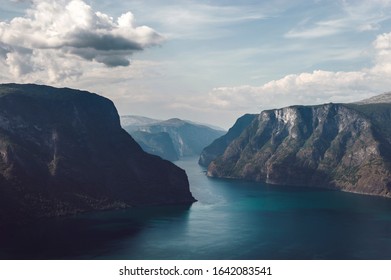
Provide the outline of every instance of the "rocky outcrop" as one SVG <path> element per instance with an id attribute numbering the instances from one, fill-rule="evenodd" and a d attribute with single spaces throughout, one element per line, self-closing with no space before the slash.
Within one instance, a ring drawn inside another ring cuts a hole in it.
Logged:
<path id="1" fill-rule="evenodd" d="M 136 132 L 141 131 L 145 134 L 146 133 L 152 134 L 148 137 L 152 138 L 156 137 L 156 134 L 163 133 L 167 133 L 170 137 L 178 158 L 189 156 L 199 156 L 204 147 L 208 145 L 217 138 L 221 136 L 225 133 L 224 131 L 211 128 L 205 125 L 202 125 L 176 118 L 163 121 L 141 124 L 135 124 L 141 120 L 139 116 L 132 124 L 124 125 L 122 126 L 126 131 L 137 139 L 139 138 Z M 155 141 L 149 143 L 146 148 L 146 151 L 165 151 L 163 146 L 159 142 Z M 144 118 L 141 121 L 147 121 L 152 119 Z M 126 121 L 130 122 L 130 116 L 128 116 Z M 154 153 L 152 154 L 161 155 L 161 153 Z M 169 159 L 166 156 L 162 158 Z"/>
<path id="2" fill-rule="evenodd" d="M 255 114 L 245 114 L 236 121 L 234 125 L 230 128 L 226 134 L 220 137 L 214 141 L 208 146 L 203 149 L 200 155 L 199 160 L 199 164 L 206 167 L 216 158 L 223 154 L 228 145 L 241 134 L 246 127 L 251 123 L 256 116 Z"/>
<path id="3" fill-rule="evenodd" d="M 391 128 L 389 124 L 391 120 L 391 104 L 327 104 L 316 106 L 294 106 L 280 109 L 264 111 L 227 147 L 222 155 L 211 162 L 208 168 L 208 175 L 215 177 L 234 178 L 266 182 L 274 184 L 297 185 L 332 188 L 359 193 L 391 197 Z"/>
<path id="4" fill-rule="evenodd" d="M 185 171 L 168 162 L 144 152 L 136 142 L 121 128 L 118 114 L 112 102 L 107 99 L 92 93 L 64 88 L 60 89 L 44 86 L 32 85 L 0 84 L 0 221 L 8 221 L 38 217 L 64 215 L 86 211 L 127 207 L 135 205 L 150 204 L 189 203 L 195 201 L 189 190 L 188 180 Z"/>

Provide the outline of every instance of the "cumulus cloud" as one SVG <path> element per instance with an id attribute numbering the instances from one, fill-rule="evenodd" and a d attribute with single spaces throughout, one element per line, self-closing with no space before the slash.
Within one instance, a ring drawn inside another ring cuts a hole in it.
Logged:
<path id="1" fill-rule="evenodd" d="M 61 65 L 67 59 L 74 62 L 65 64 L 73 67 L 78 66 L 85 61 L 90 61 L 103 64 L 110 67 L 130 65 L 130 56 L 134 53 L 148 47 L 160 44 L 163 40 L 162 36 L 150 27 L 144 26 L 137 26 L 133 14 L 128 12 L 115 19 L 101 12 L 96 12 L 82 0 L 34 0 L 24 17 L 17 17 L 7 22 L 0 22 L 0 57 L 5 59 L 11 73 L 18 77 L 37 71 L 43 71 L 47 68 L 49 74 Z M 72 75 L 79 75 L 78 71 L 67 69 L 61 74 L 51 75 L 52 78 L 62 78 L 67 71 Z M 44 59 L 45 55 L 49 58 Z"/>
<path id="2" fill-rule="evenodd" d="M 251 86 L 247 85 L 234 87 L 222 87 L 214 88 L 209 94 L 208 105 L 227 110 L 251 110 L 271 108 L 286 106 L 294 104 L 314 104 L 330 102 L 349 102 L 356 101 L 377 94 L 391 90 L 391 81 L 389 78 L 391 74 L 391 33 L 385 33 L 378 36 L 373 43 L 374 61 L 372 67 L 361 69 L 357 71 L 337 72 L 318 70 L 309 73 L 291 74 L 280 79 L 271 81 L 261 86 Z"/>

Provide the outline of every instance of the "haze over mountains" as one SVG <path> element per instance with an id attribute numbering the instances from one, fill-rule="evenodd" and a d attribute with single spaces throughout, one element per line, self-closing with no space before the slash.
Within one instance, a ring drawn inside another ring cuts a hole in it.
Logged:
<path id="1" fill-rule="evenodd" d="M 326 104 L 314 106 L 293 106 L 272 110 L 267 110 L 256 116 L 252 122 L 233 140 L 226 141 L 227 135 L 217 140 L 210 146 L 204 149 L 199 162 L 203 163 L 205 158 L 214 158 L 208 166 L 208 175 L 214 177 L 243 179 L 285 185 L 300 185 L 314 187 L 325 187 L 366 194 L 391 197 L 391 93 L 387 93 L 353 104 Z M 218 154 L 216 146 L 219 141 L 222 152 Z"/>
<path id="2" fill-rule="evenodd" d="M 64 215 L 86 211 L 128 207 L 135 205 L 152 204 L 190 203 L 194 201 L 185 172 L 171 163 L 156 156 L 145 153 L 127 132 L 121 128 L 119 116 L 112 101 L 92 93 L 65 88 L 61 89 L 30 84 L 2 84 L 0 91 L 0 222 L 40 217 Z M 359 193 L 391 197 L 391 92 L 362 102 L 347 104 L 327 104 L 312 106 L 292 106 L 279 109 L 263 111 L 258 115 L 243 115 L 227 133 L 201 125 L 178 119 L 160 121 L 144 118 L 122 117 L 122 125 L 149 147 L 166 146 L 178 157 L 195 155 L 202 151 L 199 164 L 208 165 L 208 176 L 261 181 L 276 184 L 324 187 Z"/>
<path id="3" fill-rule="evenodd" d="M 118 113 L 112 102 L 105 98 L 92 93 L 77 90 L 36 85 L 2 84 L 0 88 L 0 224 L 32 218 L 64 215 L 87 211 L 128 207 L 136 205 L 152 204 L 190 203 L 195 201 L 189 190 L 189 184 L 185 171 L 169 162 L 144 152 L 136 142 L 121 128 Z"/>
<path id="4" fill-rule="evenodd" d="M 197 156 L 201 153 L 202 149 L 211 143 L 217 138 L 225 134 L 225 131 L 212 128 L 208 126 L 175 118 L 163 121 L 139 116 L 121 116 L 121 123 L 123 127 L 140 145 L 145 151 L 159 156 L 168 160 L 176 160 L 182 157 L 191 156 Z"/>

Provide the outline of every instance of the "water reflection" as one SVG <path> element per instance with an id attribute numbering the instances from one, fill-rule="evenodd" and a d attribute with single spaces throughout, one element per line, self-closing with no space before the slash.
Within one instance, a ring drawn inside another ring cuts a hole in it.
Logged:
<path id="1" fill-rule="evenodd" d="M 154 207 L 142 207 L 123 210 L 118 210 L 83 214 L 75 216 L 49 219 L 46 219 L 32 225 L 21 227 L 11 228 L 6 232 L 1 232 L 0 249 L 0 259 L 85 259 L 108 258 L 121 248 L 117 248 L 123 240 L 134 239 L 145 230 L 159 223 L 178 220 L 186 220 L 191 205 L 174 205 L 176 206 Z"/>
<path id="2" fill-rule="evenodd" d="M 199 201 L 191 205 L 132 208 L 127 210 L 92 213 L 65 218 L 47 220 L 25 229 L 8 233 L 7 237 L 0 240 L 0 258 L 49 259 L 391 259 L 391 199 L 358 195 L 329 190 L 275 186 L 241 181 L 211 179 L 206 177 L 202 168 L 197 165 L 197 159 L 193 158 L 177 162 L 188 174 L 192 193 Z"/>

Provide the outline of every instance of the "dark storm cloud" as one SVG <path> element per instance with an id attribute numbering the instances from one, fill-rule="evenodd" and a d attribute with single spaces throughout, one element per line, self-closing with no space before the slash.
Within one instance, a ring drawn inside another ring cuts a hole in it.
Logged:
<path id="1" fill-rule="evenodd" d="M 124 66 L 129 66 L 131 55 L 148 47 L 160 44 L 163 40 L 162 36 L 150 27 L 136 25 L 133 14 L 129 12 L 122 15 L 115 20 L 104 13 L 93 11 L 92 7 L 81 0 L 63 1 L 56 1 L 43 0 L 32 2 L 32 7 L 24 17 L 17 17 L 9 21 L 0 22 L 0 57 L 7 60 L 9 67 L 15 69 L 25 69 L 23 60 L 38 64 L 42 59 L 33 59 L 38 54 L 43 58 L 47 52 L 54 61 L 57 55 L 61 60 L 66 55 L 72 54 L 86 60 L 101 63 L 109 67 Z M 28 70 L 45 67 L 45 65 L 32 65 L 25 71 L 12 71 L 23 75 Z M 73 55 L 67 59 L 74 59 Z M 16 63 L 21 65 L 12 65 Z"/>
<path id="2" fill-rule="evenodd" d="M 69 47 L 80 48 L 90 48 L 101 51 L 124 50 L 130 51 L 130 52 L 143 50 L 143 48 L 139 43 L 135 42 L 123 37 L 110 34 L 98 34 L 83 30 L 79 30 L 81 31 L 73 33 L 67 44 Z"/>

